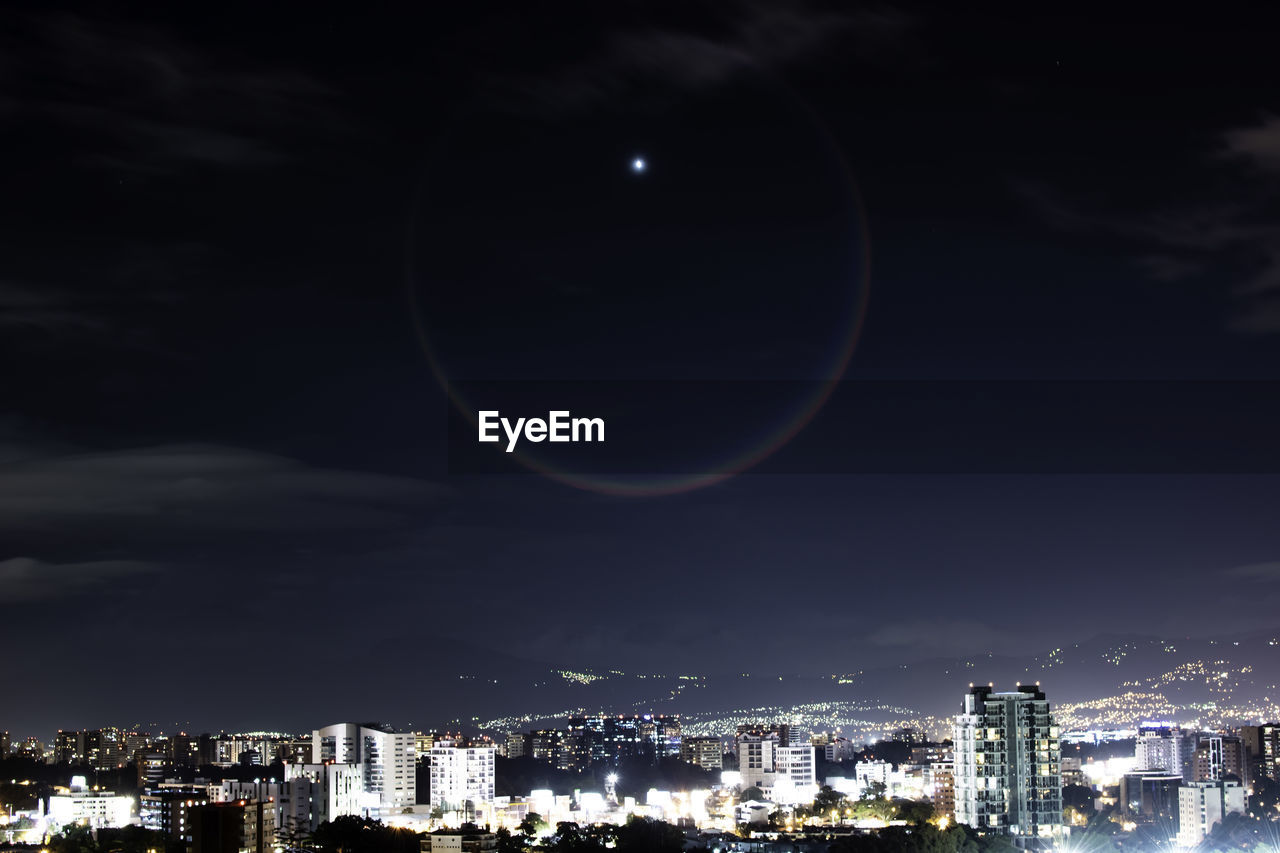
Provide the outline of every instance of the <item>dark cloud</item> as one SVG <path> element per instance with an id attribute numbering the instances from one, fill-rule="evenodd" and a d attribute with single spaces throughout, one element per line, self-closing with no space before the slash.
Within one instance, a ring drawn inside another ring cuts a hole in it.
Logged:
<path id="1" fill-rule="evenodd" d="M 510 75 L 489 79 L 489 88 L 504 107 L 521 112 L 553 114 L 608 106 L 616 100 L 653 100 L 653 85 L 680 92 L 706 91 L 727 84 L 745 72 L 778 72 L 799 61 L 813 63 L 825 53 L 838 48 L 847 54 L 869 59 L 892 54 L 894 61 L 902 61 L 901 48 L 914 23 L 906 13 L 894 9 L 826 10 L 802 3 L 732 2 L 720 9 L 716 21 L 695 26 L 659 25 L 614 31 L 583 58 L 537 75 Z"/>
<path id="2" fill-rule="evenodd" d="M 1261 582 L 1275 582 L 1280 581 L 1280 561 L 1244 565 L 1235 567 L 1226 571 L 1228 576 Z"/>
<path id="3" fill-rule="evenodd" d="M 11 603 L 53 599 L 86 592 L 128 577 L 158 571 L 159 567 L 152 563 L 124 560 L 110 560 L 74 563 L 50 563 L 27 557 L 15 557 L 0 561 L 0 603 Z"/>
<path id="4" fill-rule="evenodd" d="M 866 638 L 873 646 L 898 647 L 917 655 L 947 654 L 967 654 L 1006 649 L 1017 645 L 1015 636 L 984 623 L 970 620 L 909 620 L 888 624 L 874 631 Z"/>
<path id="5" fill-rule="evenodd" d="M 1224 134 L 1224 156 L 1241 160 L 1263 171 L 1280 172 L 1280 117 L 1267 114 L 1259 124 L 1231 130 Z"/>
<path id="6" fill-rule="evenodd" d="M 289 148 L 330 124 L 333 92 L 311 76 L 289 68 L 264 67 L 230 55 L 200 49 L 159 28 L 100 21 L 66 14 L 34 16 L 22 20 L 2 46 L 6 56 L 0 68 L 8 84 L 2 105 L 12 122 L 51 126 L 76 141 L 77 161 L 144 173 L 170 173 L 190 166 L 241 167 L 274 163 L 289 156 Z"/>
<path id="7" fill-rule="evenodd" d="M 163 325 L 148 322 L 153 316 L 161 316 L 175 308 L 201 302 L 201 290 L 211 254 L 206 247 L 188 242 L 148 245 L 129 243 L 107 247 L 83 247 L 43 256 L 36 252 L 26 252 L 27 260 L 37 257 L 37 263 L 24 262 L 21 247 L 12 246 L 6 262 L 11 266 L 26 267 L 33 279 L 12 279 L 0 282 L 0 349 L 26 355 L 34 351 L 52 352 L 59 358 L 69 358 L 80 349 L 148 352 L 169 358 L 183 357 L 171 341 L 162 340 Z"/>
<path id="8" fill-rule="evenodd" d="M 1166 254 L 1149 254 L 1136 259 L 1137 266 L 1146 273 L 1149 277 L 1158 281 L 1167 282 L 1179 281 L 1194 276 L 1203 272 L 1203 267 L 1198 263 L 1182 258 Z"/>
<path id="9" fill-rule="evenodd" d="M 47 332 L 99 332 L 107 325 L 101 317 L 77 304 L 79 300 L 75 294 L 50 288 L 40 288 L 8 282 L 0 282 L 0 327 L 11 327 L 36 329 Z"/>
<path id="10" fill-rule="evenodd" d="M 1062 230 L 1118 237 L 1140 247 L 1136 262 L 1154 280 L 1170 282 L 1201 276 L 1212 286 L 1223 288 L 1229 300 L 1226 329 L 1240 334 L 1266 334 L 1280 332 L 1280 218 L 1274 206 L 1274 192 L 1280 188 L 1280 120 L 1270 116 L 1260 125 L 1227 130 L 1219 135 L 1219 149 L 1191 166 L 1212 179 L 1214 189 L 1200 192 L 1200 198 L 1165 209 L 1125 210 L 1114 203 L 1074 198 L 1042 184 L 1020 183 L 1015 189 L 1049 224 Z M 1246 166 L 1246 174 L 1239 174 L 1239 165 Z"/>
<path id="11" fill-rule="evenodd" d="M 156 247 L 135 252 L 117 250 L 95 267 L 86 257 L 71 266 L 84 267 L 79 272 L 63 270 L 62 278 L 79 279 L 77 286 L 43 283 L 0 281 L 0 327 L 9 330 L 2 345 L 19 346 L 26 342 L 20 332 L 36 332 L 63 340 L 71 338 L 116 346 L 146 346 L 145 336 L 136 334 L 125 319 L 131 312 L 172 304 L 186 297 L 181 288 L 191 281 L 190 260 L 180 260 L 190 247 Z"/>
<path id="12" fill-rule="evenodd" d="M 290 458 L 229 447 L 199 445 L 177 445 L 105 452 L 75 453 L 28 458 L 0 467 L 0 524 L 12 535 L 52 528 L 83 541 L 118 541 L 134 529 L 145 530 L 149 539 L 167 540 L 210 533 L 305 532 L 315 534 L 359 530 L 383 530 L 420 521 L 449 494 L 443 487 L 410 478 L 310 466 Z"/>

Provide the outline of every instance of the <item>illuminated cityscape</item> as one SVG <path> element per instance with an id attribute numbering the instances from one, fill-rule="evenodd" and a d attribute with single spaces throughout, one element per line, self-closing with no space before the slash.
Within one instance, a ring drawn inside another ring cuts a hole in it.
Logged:
<path id="1" fill-rule="evenodd" d="M 722 850 L 840 849 L 893 833 L 934 833 L 986 847 L 1003 844 L 1034 850 L 1100 849 L 1100 836 L 1117 849 L 1194 850 L 1229 825 L 1237 835 L 1249 827 L 1265 841 L 1280 810 L 1279 723 L 1209 729 L 1166 720 L 1145 721 L 1133 728 L 1064 729 L 1048 686 L 1020 685 L 1008 692 L 982 684 L 954 697 L 959 713 L 946 719 L 911 718 L 892 706 L 863 706 L 887 714 L 893 727 L 873 733 L 824 727 L 833 711 L 821 705 L 704 717 L 695 726 L 676 714 L 575 714 L 547 721 L 550 727 L 491 731 L 398 730 L 381 723 L 337 723 L 304 732 L 186 733 L 114 728 L 57 732 L 45 738 L 4 733 L 0 761 L 8 774 L 0 837 L 12 849 L 59 847 L 81 830 L 102 841 L 137 836 L 156 849 L 197 853 L 214 850 L 297 851 L 340 849 L 344 832 L 378 830 L 381 845 L 418 844 L 423 849 L 559 849 L 568 842 L 609 845 L 629 831 L 660 831 L 683 844 Z"/>

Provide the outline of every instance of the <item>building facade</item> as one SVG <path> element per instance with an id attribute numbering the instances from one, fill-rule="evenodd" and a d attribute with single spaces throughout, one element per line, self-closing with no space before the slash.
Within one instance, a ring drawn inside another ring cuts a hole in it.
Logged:
<path id="1" fill-rule="evenodd" d="M 1177 845 L 1184 849 L 1190 849 L 1200 844 L 1213 828 L 1228 813 L 1245 813 L 1245 796 L 1243 787 L 1235 781 L 1196 781 L 1184 785 L 1179 789 Z"/>
<path id="2" fill-rule="evenodd" d="M 957 717 L 954 729 L 954 777 L 956 821 L 983 832 L 993 832 L 1046 843 L 1063 836 L 1059 731 L 1044 693 L 1036 686 L 1021 686 L 1014 692 L 995 692 L 989 687 L 974 687 L 964 698 L 962 713 Z"/>
<path id="3" fill-rule="evenodd" d="M 493 804 L 495 795 L 495 749 L 491 747 L 465 748 L 459 747 L 437 746 L 432 749 L 430 756 L 430 798 L 432 808 L 448 812 L 461 812 L 473 815 L 481 807 Z"/>
<path id="4" fill-rule="evenodd" d="M 332 763 L 358 766 L 362 771 L 364 792 L 377 800 L 381 814 L 394 814 L 416 804 L 416 738 L 413 732 L 399 732 L 367 724 L 341 723 L 313 731 L 311 753 L 316 763 Z"/>
<path id="5" fill-rule="evenodd" d="M 1171 724 L 1165 723 L 1149 723 L 1141 726 L 1135 744 L 1135 771 L 1162 771 L 1181 775 L 1184 762 L 1182 751 L 1183 738 L 1179 729 Z"/>
<path id="6" fill-rule="evenodd" d="M 723 769 L 723 752 L 720 739 L 715 737 L 687 737 L 682 740 L 680 756 L 682 760 L 706 770 L 712 770 L 717 771 Z"/>

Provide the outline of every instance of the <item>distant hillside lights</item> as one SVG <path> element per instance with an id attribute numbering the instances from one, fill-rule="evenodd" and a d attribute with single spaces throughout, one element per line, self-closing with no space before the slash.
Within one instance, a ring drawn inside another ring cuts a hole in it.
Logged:
<path id="1" fill-rule="evenodd" d="M 604 418 L 573 418 L 568 410 L 555 410 L 548 412 L 548 418 L 518 418 L 513 421 L 501 416 L 498 410 L 478 411 L 478 441 L 482 443 L 496 443 L 502 441 L 500 433 L 506 433 L 506 453 L 512 453 L 521 438 L 536 443 L 547 441 L 554 443 L 605 442 Z"/>

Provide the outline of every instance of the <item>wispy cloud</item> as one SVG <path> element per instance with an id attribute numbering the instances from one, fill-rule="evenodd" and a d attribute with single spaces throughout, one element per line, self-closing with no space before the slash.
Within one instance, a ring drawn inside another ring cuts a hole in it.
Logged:
<path id="1" fill-rule="evenodd" d="M 43 455 L 0 466 L 0 526 L 15 535 L 22 531 L 58 529 L 88 541 L 127 538 L 136 525 L 146 529 L 149 540 L 208 537 L 209 532 L 329 532 L 388 529 L 413 523 L 448 497 L 450 491 L 432 483 L 411 478 L 314 466 L 281 456 L 215 445 L 173 445 L 107 452 Z"/>
<path id="2" fill-rule="evenodd" d="M 167 173 L 194 166 L 233 168 L 276 162 L 289 156 L 289 147 L 306 140 L 319 126 L 331 127 L 333 92 L 314 78 L 293 69 L 264 67 L 245 60 L 212 55 L 159 28 L 111 23 L 68 14 L 46 14 L 20 18 L 7 39 L 0 40 L 8 84 L 0 105 L 12 121 L 42 124 L 76 135 L 81 161 L 145 173 Z"/>
<path id="3" fill-rule="evenodd" d="M 748 71 L 777 72 L 794 63 L 814 60 L 835 48 L 867 59 L 892 56 L 897 63 L 903 61 L 903 46 L 914 22 L 905 12 L 889 8 L 852 10 L 819 9 L 804 3 L 781 3 L 753 0 L 721 6 L 718 20 L 698 27 L 652 26 L 614 32 L 576 61 L 538 74 L 507 75 L 488 79 L 488 89 L 506 109 L 531 113 L 560 113 L 603 106 L 617 99 L 630 99 L 655 84 L 683 93 L 709 90 L 726 84 Z M 652 90 L 642 97 L 653 100 Z"/>
<path id="4" fill-rule="evenodd" d="M 1268 114 L 1257 124 L 1228 131 L 1224 135 L 1224 149 L 1222 153 L 1226 157 L 1240 160 L 1263 171 L 1280 172 L 1280 117 Z"/>
<path id="5" fill-rule="evenodd" d="M 1233 577 L 1261 582 L 1280 582 L 1280 561 L 1244 565 L 1228 569 L 1224 574 Z"/>
<path id="6" fill-rule="evenodd" d="M 912 649 L 919 653 L 934 654 L 944 652 L 955 654 L 967 654 L 990 651 L 1009 647 L 1012 636 L 983 623 L 961 620 L 916 620 L 897 622 L 881 627 L 866 638 L 872 645 L 890 647 L 903 647 Z"/>
<path id="7" fill-rule="evenodd" d="M 159 568 L 156 564 L 138 561 L 116 560 L 70 563 L 51 563 L 28 557 L 14 557 L 0 561 L 0 602 L 11 603 L 60 598 L 86 592 L 128 577 L 156 572 Z"/>
<path id="8" fill-rule="evenodd" d="M 1030 182 L 1017 183 L 1014 190 L 1049 224 L 1062 230 L 1110 235 L 1134 243 L 1136 264 L 1155 280 L 1168 281 L 1214 276 L 1213 284 L 1224 287 L 1231 299 L 1225 326 L 1240 334 L 1266 334 L 1280 332 L 1280 220 L 1276 217 L 1273 199 L 1280 186 L 1280 118 L 1268 115 L 1260 124 L 1222 131 L 1211 155 L 1204 158 L 1198 166 L 1215 174 L 1214 186 L 1228 188 L 1227 197 L 1201 199 L 1172 208 L 1152 211 L 1104 212 L 1103 204 L 1070 196 L 1062 190 Z"/>

